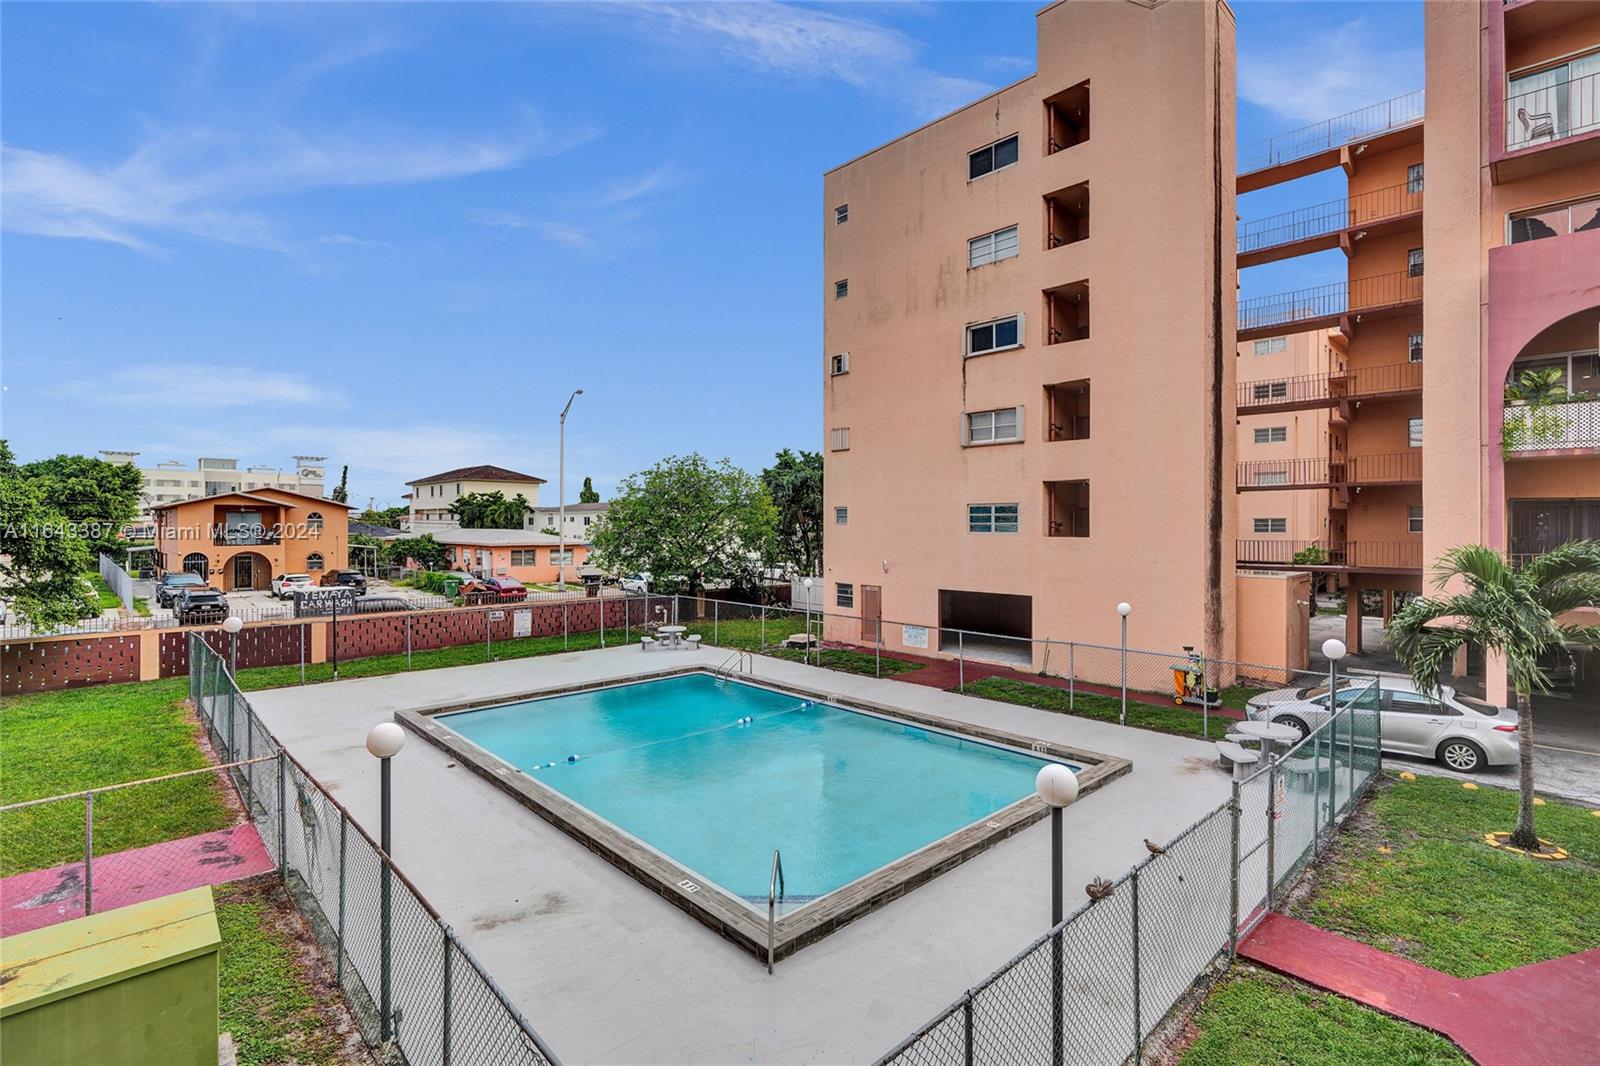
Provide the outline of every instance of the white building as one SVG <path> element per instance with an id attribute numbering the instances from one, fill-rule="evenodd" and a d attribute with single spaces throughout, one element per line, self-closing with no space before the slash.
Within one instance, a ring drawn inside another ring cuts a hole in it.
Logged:
<path id="1" fill-rule="evenodd" d="M 241 468 L 236 458 L 199 457 L 191 467 L 176 459 L 163 461 L 151 466 L 137 466 L 143 478 L 139 524 L 150 524 L 152 510 L 156 507 L 228 492 L 246 492 L 254 489 L 273 488 L 319 497 L 324 496 L 325 456 L 296 455 L 288 468 L 260 465 Z M 99 457 L 110 463 L 133 465 L 141 452 L 102 450 Z"/>
<path id="2" fill-rule="evenodd" d="M 568 503 L 565 507 L 565 529 L 560 526 L 561 509 L 554 505 L 543 505 L 531 508 L 525 519 L 525 528 L 534 531 L 552 530 L 581 541 L 587 541 L 595 525 L 606 512 L 609 506 L 607 502 L 590 503 Z"/>

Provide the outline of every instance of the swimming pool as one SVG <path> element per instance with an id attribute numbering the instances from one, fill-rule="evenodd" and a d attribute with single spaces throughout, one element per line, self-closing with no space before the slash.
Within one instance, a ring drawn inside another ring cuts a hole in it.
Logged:
<path id="1" fill-rule="evenodd" d="M 1047 761 L 1084 769 L 1044 743 L 1023 751 L 1027 739 L 1003 734 L 980 737 L 822 700 L 804 693 L 727 679 L 696 671 L 489 706 L 398 716 L 556 824 L 735 941 L 765 950 L 765 922 L 774 851 L 782 854 L 786 932 L 808 940 L 940 873 L 1042 816 L 1033 779 Z M 1122 759 L 1115 766 L 1093 766 L 1083 780 L 1126 772 Z"/>

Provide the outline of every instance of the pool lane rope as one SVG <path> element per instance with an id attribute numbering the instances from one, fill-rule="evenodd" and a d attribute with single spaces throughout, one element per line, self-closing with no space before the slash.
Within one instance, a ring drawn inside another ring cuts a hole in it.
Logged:
<path id="1" fill-rule="evenodd" d="M 745 728 L 785 715 L 808 710 L 815 706 L 815 701 L 804 700 L 793 706 L 761 716 L 743 716 L 726 725 L 721 725 L 631 746 L 606 750 L 595 755 L 576 753 L 569 754 L 564 760 L 535 763 L 526 771 L 530 773 L 557 767 L 563 764 L 574 765 L 583 759 L 631 751 L 737 728 Z"/>

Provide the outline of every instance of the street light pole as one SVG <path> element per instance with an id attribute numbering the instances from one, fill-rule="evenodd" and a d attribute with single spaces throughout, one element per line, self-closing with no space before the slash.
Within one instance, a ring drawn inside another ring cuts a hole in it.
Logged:
<path id="1" fill-rule="evenodd" d="M 1051 811 L 1052 867 L 1051 903 L 1052 907 L 1052 1066 L 1063 1066 L 1065 1061 L 1063 1004 L 1064 982 L 1063 932 L 1060 927 L 1064 917 L 1062 810 L 1078 797 L 1079 787 L 1076 775 L 1063 764 L 1051 763 L 1042 768 L 1036 776 L 1036 792 Z"/>
<path id="2" fill-rule="evenodd" d="M 1119 724 L 1126 726 L 1127 706 L 1127 667 L 1128 645 L 1127 636 L 1128 618 L 1132 609 L 1131 605 L 1126 601 L 1118 603 L 1116 610 L 1121 618 L 1121 707 Z"/>
<path id="3" fill-rule="evenodd" d="M 565 526 L 564 437 L 565 421 L 575 399 L 584 391 L 580 388 L 574 390 L 560 414 L 559 445 L 558 504 L 558 591 L 565 592 L 564 570 L 565 566 Z"/>
<path id="4" fill-rule="evenodd" d="M 383 855 L 380 878 L 380 1038 L 386 1043 L 392 1035 L 392 1018 L 391 881 L 390 858 L 392 854 L 391 813 L 391 760 L 405 744 L 404 730 L 396 722 L 379 722 L 370 730 L 366 739 L 367 751 L 380 760 L 380 845 Z"/>

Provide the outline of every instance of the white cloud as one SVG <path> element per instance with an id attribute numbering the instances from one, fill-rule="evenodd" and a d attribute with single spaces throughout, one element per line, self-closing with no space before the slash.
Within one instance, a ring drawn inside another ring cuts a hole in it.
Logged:
<path id="1" fill-rule="evenodd" d="M 1312 123 L 1399 96 L 1422 85 L 1424 57 L 1419 49 L 1388 47 L 1382 29 L 1358 18 L 1327 34 L 1308 39 L 1308 44 L 1293 45 L 1277 37 L 1240 52 L 1238 59 L 1238 90 L 1240 97 L 1291 122 Z"/>
<path id="2" fill-rule="evenodd" d="M 677 171 L 669 164 L 665 163 L 640 176 L 613 184 L 602 196 L 600 202 L 604 205 L 611 206 L 640 198 L 668 186 L 677 180 Z"/>
<path id="3" fill-rule="evenodd" d="M 496 228 L 533 231 L 546 241 L 571 248 L 586 249 L 594 246 L 594 238 L 588 229 L 573 224 L 527 218 L 513 211 L 485 211 L 474 213 L 474 217 L 482 224 Z"/>
<path id="4" fill-rule="evenodd" d="M 252 435 L 259 440 L 264 437 L 285 449 L 297 449 L 311 443 L 341 464 L 349 464 L 353 470 L 384 475 L 401 482 L 426 476 L 440 470 L 488 462 L 540 475 L 552 465 L 550 447 L 530 448 L 528 434 L 452 426 L 447 424 L 412 423 L 395 429 L 319 424 L 276 425 Z"/>
<path id="5" fill-rule="evenodd" d="M 343 392 L 298 373 L 252 371 L 242 384 L 238 366 L 187 362 L 150 362 L 121 368 L 63 382 L 50 390 L 56 396 L 96 405 L 143 408 L 178 403 L 182 409 L 200 414 L 220 408 L 276 407 L 287 404 L 314 404 L 325 410 L 338 410 L 348 405 Z"/>
<path id="6" fill-rule="evenodd" d="M 512 132 L 474 137 L 440 137 L 399 130 L 307 134 L 281 126 L 244 134 L 202 126 L 158 128 L 131 155 L 105 168 L 10 144 L 0 147 L 0 215 L 7 230 L 41 235 L 109 241 L 142 251 L 155 250 L 162 235 L 180 234 L 284 252 L 291 244 L 248 202 L 315 187 L 397 185 L 443 180 L 509 168 L 535 156 L 556 154 L 596 134 L 584 129 L 558 137 L 527 113 Z"/>

